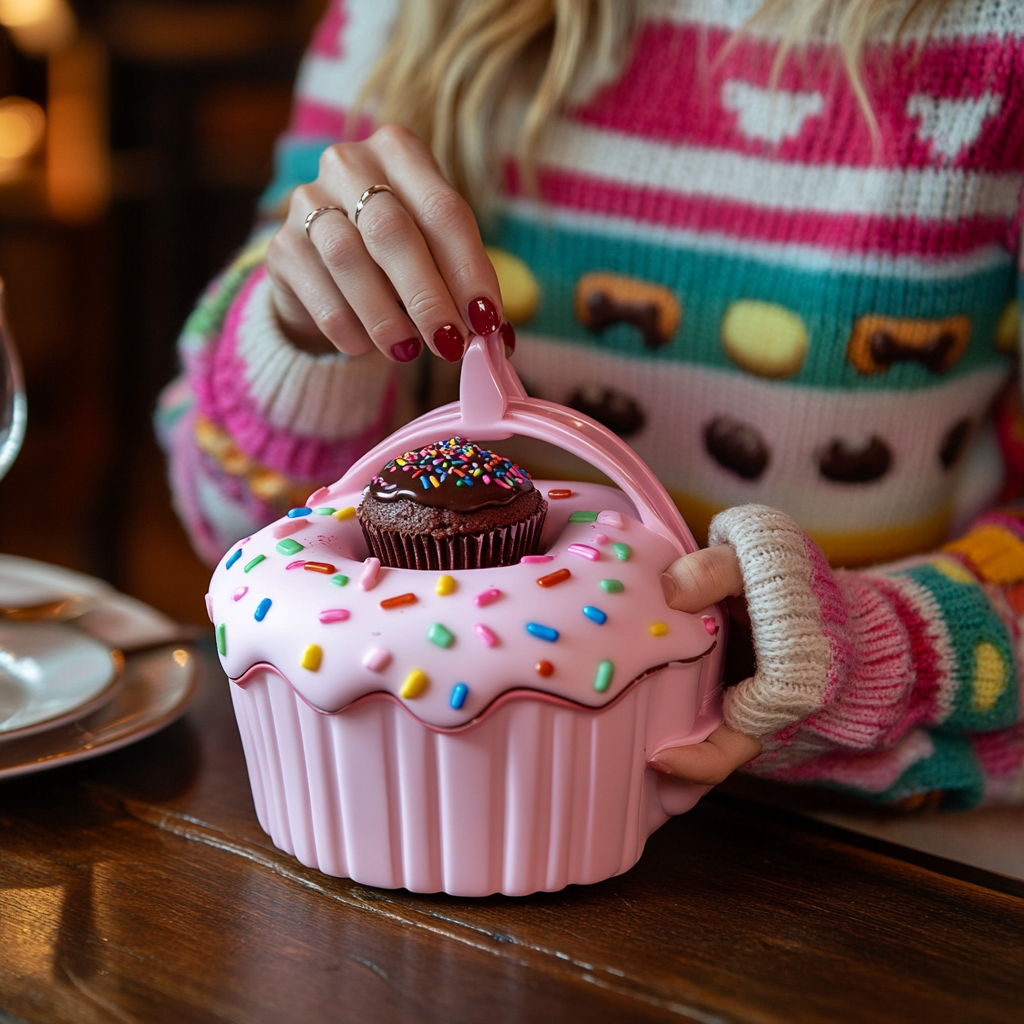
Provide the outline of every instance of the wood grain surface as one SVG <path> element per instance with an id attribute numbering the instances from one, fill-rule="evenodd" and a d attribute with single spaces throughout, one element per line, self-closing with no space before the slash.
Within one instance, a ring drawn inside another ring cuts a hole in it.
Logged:
<path id="1" fill-rule="evenodd" d="M 185 719 L 149 740 L 93 761 L 0 784 L 0 1022 L 100 1024 L 111 1022 L 508 1022 L 531 1021 L 956 1022 L 1021 1021 L 1024 1004 L 1024 884 L 864 838 L 734 796 L 714 794 L 654 835 L 636 868 L 603 884 L 525 898 L 461 899 L 376 890 L 310 870 L 272 846 L 255 819 L 224 678 L 207 650 L 200 698 Z"/>

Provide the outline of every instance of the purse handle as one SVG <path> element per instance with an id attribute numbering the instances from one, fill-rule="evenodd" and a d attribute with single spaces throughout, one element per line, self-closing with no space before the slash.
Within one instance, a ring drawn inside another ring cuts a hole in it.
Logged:
<path id="1" fill-rule="evenodd" d="M 669 540 L 683 555 L 699 549 L 684 519 L 660 481 L 628 445 L 596 420 L 556 403 L 528 397 L 520 381 L 506 357 L 502 338 L 497 332 L 487 337 L 473 336 L 463 357 L 459 400 L 429 412 L 399 429 L 358 460 L 330 491 L 342 492 L 361 487 L 383 464 L 407 451 L 456 435 L 473 440 L 502 440 L 515 435 L 546 441 L 578 457 L 606 475 L 631 499 L 644 525 Z"/>

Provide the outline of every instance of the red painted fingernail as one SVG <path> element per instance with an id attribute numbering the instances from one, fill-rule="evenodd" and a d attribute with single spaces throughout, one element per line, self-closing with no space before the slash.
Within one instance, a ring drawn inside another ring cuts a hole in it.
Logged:
<path id="1" fill-rule="evenodd" d="M 507 351 L 506 355 L 512 355 L 516 347 L 516 335 L 515 330 L 510 321 L 506 320 L 502 324 L 500 329 L 502 338 Z"/>
<path id="2" fill-rule="evenodd" d="M 412 361 L 419 355 L 422 349 L 422 341 L 417 337 L 413 337 L 404 340 L 391 346 L 391 355 L 397 362 L 406 363 Z"/>
<path id="3" fill-rule="evenodd" d="M 486 336 L 491 334 L 501 326 L 501 320 L 493 303 L 485 297 L 478 297 L 470 302 L 468 309 L 470 323 L 474 331 L 478 334 Z"/>
<path id="4" fill-rule="evenodd" d="M 464 350 L 464 341 L 458 329 L 452 325 L 444 325 L 436 330 L 432 336 L 435 349 L 447 362 L 456 362 L 462 357 Z"/>

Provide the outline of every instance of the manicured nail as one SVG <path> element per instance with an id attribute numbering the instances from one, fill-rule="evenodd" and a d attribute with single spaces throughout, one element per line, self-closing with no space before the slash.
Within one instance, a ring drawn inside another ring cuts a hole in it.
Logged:
<path id="1" fill-rule="evenodd" d="M 422 342 L 417 336 L 404 340 L 391 346 L 391 355 L 397 362 L 406 363 L 416 359 L 422 349 Z"/>
<path id="2" fill-rule="evenodd" d="M 674 607 L 674 602 L 682 596 L 679 586 L 674 577 L 667 573 L 663 573 L 660 577 L 662 587 L 666 602 L 670 607 Z"/>
<path id="3" fill-rule="evenodd" d="M 516 346 L 516 335 L 515 330 L 510 321 L 507 320 L 502 323 L 500 330 L 503 341 L 506 348 L 506 354 L 510 356 L 514 353 Z"/>
<path id="4" fill-rule="evenodd" d="M 501 327 L 501 320 L 493 303 L 485 297 L 478 297 L 470 302 L 468 309 L 470 323 L 474 331 L 479 335 L 488 336 Z"/>
<path id="5" fill-rule="evenodd" d="M 435 349 L 447 362 L 456 362 L 462 357 L 464 350 L 464 341 L 458 329 L 452 325 L 444 325 L 436 330 L 432 336 Z"/>

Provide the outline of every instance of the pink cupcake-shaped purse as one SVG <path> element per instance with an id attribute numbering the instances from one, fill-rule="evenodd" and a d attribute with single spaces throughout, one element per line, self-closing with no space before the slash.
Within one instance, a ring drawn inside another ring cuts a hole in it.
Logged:
<path id="1" fill-rule="evenodd" d="M 378 445 L 337 482 L 231 550 L 214 572 L 208 601 L 222 663 L 229 679 L 259 821 L 277 845 L 311 867 L 371 885 L 476 897 L 496 892 L 517 895 L 599 881 L 631 868 L 655 828 L 695 804 L 706 788 L 674 781 L 645 767 L 658 750 L 703 740 L 721 720 L 717 705 L 727 626 L 719 606 L 694 615 L 667 608 L 658 576 L 673 560 L 698 546 L 664 488 L 628 446 L 600 424 L 563 406 L 526 397 L 497 335 L 473 340 L 464 358 L 460 401 L 423 415 Z M 535 479 L 549 505 L 538 552 L 506 566 L 443 571 L 384 567 L 370 553 L 355 513 L 364 489 L 383 464 L 413 449 L 456 437 L 487 443 L 515 435 L 540 439 L 582 458 L 618 486 Z"/>

